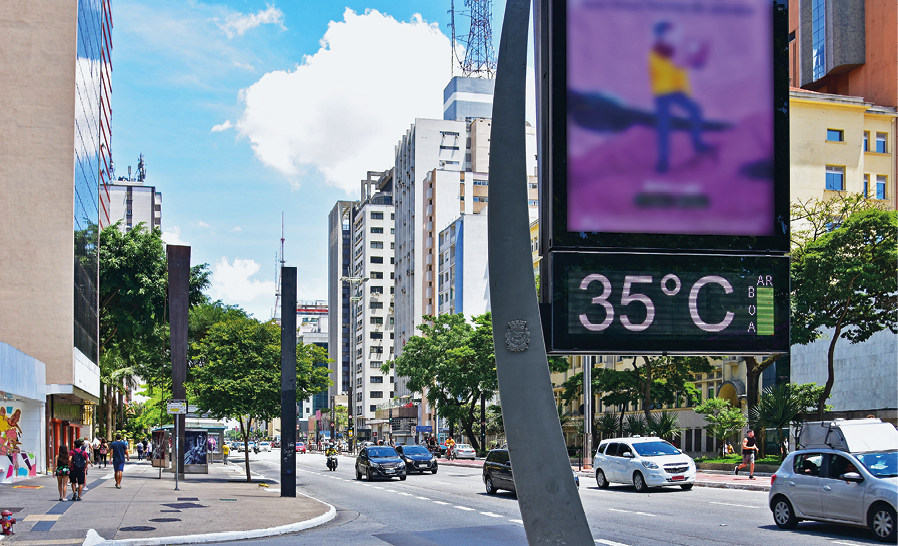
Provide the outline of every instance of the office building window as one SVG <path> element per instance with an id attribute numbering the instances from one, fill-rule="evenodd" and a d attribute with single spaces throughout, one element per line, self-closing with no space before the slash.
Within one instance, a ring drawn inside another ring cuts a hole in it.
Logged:
<path id="1" fill-rule="evenodd" d="M 864 131 L 863 134 L 863 150 L 864 152 L 868 152 L 870 151 L 869 146 L 869 142 L 870 132 L 868 131 Z"/>
<path id="2" fill-rule="evenodd" d="M 370 263 L 375 264 L 382 264 L 385 262 L 384 261 L 383 257 L 370 256 Z"/>
<path id="3" fill-rule="evenodd" d="M 474 179 L 473 181 L 473 185 L 488 186 L 488 181 L 484 180 L 480 180 Z"/>
<path id="4" fill-rule="evenodd" d="M 383 317 L 370 317 L 370 323 L 376 325 L 383 324 Z"/>
<path id="5" fill-rule="evenodd" d="M 370 391 L 369 394 L 369 398 L 376 399 L 374 398 L 382 399 L 383 397 L 383 391 Z"/>
<path id="6" fill-rule="evenodd" d="M 381 241 L 371 241 L 370 244 L 370 248 L 375 249 L 383 249 L 385 244 Z"/>
<path id="7" fill-rule="evenodd" d="M 370 383 L 383 383 L 383 377 L 381 376 L 371 376 L 370 379 Z"/>
<path id="8" fill-rule="evenodd" d="M 486 197 L 480 197 L 476 196 L 472 198 L 474 202 L 488 202 L 488 198 Z"/>
<path id="9" fill-rule="evenodd" d="M 870 175 L 868 174 L 864 174 L 863 177 L 863 194 L 864 198 L 869 198 L 869 185 Z"/>
<path id="10" fill-rule="evenodd" d="M 885 200 L 887 197 L 886 191 L 887 179 L 886 175 L 877 175 L 876 180 L 876 199 Z"/>
<path id="11" fill-rule="evenodd" d="M 373 234 L 383 234 L 384 232 L 384 228 L 380 227 L 371 227 L 369 231 Z"/>
<path id="12" fill-rule="evenodd" d="M 383 212 L 371 212 L 371 216 L 370 214 L 371 219 L 376 220 L 382 220 L 384 216 L 383 217 Z"/>
<path id="13" fill-rule="evenodd" d="M 825 189 L 835 191 L 844 191 L 844 167 L 832 166 L 827 165 L 826 168 Z"/>
<path id="14" fill-rule="evenodd" d="M 835 129 L 827 129 L 827 133 L 826 140 L 836 142 L 844 142 L 844 131 Z"/>
<path id="15" fill-rule="evenodd" d="M 812 33 L 813 78 L 816 80 L 821 78 L 826 75 L 825 62 L 825 43 L 826 29 L 825 4 L 826 0 L 812 0 L 812 11 L 811 15 Z"/>
<path id="16" fill-rule="evenodd" d="M 370 339 L 383 339 L 383 333 L 379 332 L 370 332 L 369 335 Z"/>
<path id="17" fill-rule="evenodd" d="M 369 411 L 372 412 L 376 412 L 377 406 L 375 405 L 370 405 L 369 407 Z"/>
<path id="18" fill-rule="evenodd" d="M 369 292 L 372 294 L 383 294 L 383 286 L 369 286 Z"/>
<path id="19" fill-rule="evenodd" d="M 876 136 L 875 151 L 878 153 L 888 153 L 887 148 L 887 133 L 878 133 L 877 131 Z"/>
<path id="20" fill-rule="evenodd" d="M 371 272 L 370 274 L 370 278 L 373 279 L 383 279 L 383 272 Z"/>
<path id="21" fill-rule="evenodd" d="M 375 302 L 371 301 L 373 302 L 369 302 L 369 309 L 375 310 L 379 309 L 383 309 L 383 303 L 381 302 Z"/>

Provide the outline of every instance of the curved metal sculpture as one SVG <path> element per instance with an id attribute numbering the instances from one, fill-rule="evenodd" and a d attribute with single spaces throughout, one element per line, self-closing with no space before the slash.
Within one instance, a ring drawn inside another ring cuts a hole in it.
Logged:
<path id="1" fill-rule="evenodd" d="M 525 88 L 529 0 L 508 0 L 501 37 L 494 97 L 491 133 L 489 201 L 489 274 L 494 342 L 503 418 L 518 498 L 529 544 L 589 544 L 593 541 L 574 480 L 554 402 L 537 302 L 530 249 L 525 140 Z"/>

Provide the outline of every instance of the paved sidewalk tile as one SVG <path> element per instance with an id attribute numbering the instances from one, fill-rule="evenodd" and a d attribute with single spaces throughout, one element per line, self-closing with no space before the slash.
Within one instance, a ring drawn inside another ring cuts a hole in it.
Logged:
<path id="1" fill-rule="evenodd" d="M 44 544 L 83 544 L 90 530 L 95 530 L 94 543 L 104 540 L 141 539 L 212 534 L 232 531 L 242 533 L 231 538 L 249 538 L 247 531 L 280 528 L 275 534 L 294 529 L 301 522 L 324 522 L 334 512 L 333 506 L 298 494 L 297 498 L 281 498 L 276 482 L 268 480 L 264 488 L 256 481 L 247 484 L 243 466 L 212 465 L 208 475 L 189 475 L 179 482 L 179 491 L 174 491 L 174 474 L 159 471 L 146 462 L 127 464 L 121 489 L 115 489 L 112 472 L 94 468 L 88 472 L 88 487 L 81 502 L 59 501 L 55 476 L 42 476 L 18 483 L 28 488 L 0 487 L 0 510 L 11 509 L 18 523 L 14 526 L 15 535 L 3 538 L 2 546 L 40 546 Z"/>

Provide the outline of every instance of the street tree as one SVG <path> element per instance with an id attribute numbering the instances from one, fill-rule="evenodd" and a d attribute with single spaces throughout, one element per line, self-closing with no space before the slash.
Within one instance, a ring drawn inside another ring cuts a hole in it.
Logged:
<path id="1" fill-rule="evenodd" d="M 855 212 L 831 226 L 832 230 L 793 248 L 791 266 L 792 289 L 791 300 L 792 305 L 791 338 L 793 343 L 804 345 L 828 336 L 827 379 L 817 403 L 817 418 L 822 421 L 826 401 L 830 395 L 835 381 L 834 355 L 837 342 L 844 338 L 852 345 L 868 340 L 873 334 L 887 329 L 893 333 L 898 332 L 898 304 L 894 295 L 898 289 L 898 216 L 895 211 L 886 211 L 873 208 Z"/>
<path id="2" fill-rule="evenodd" d="M 195 367 L 188 387 L 198 411 L 219 418 L 237 419 L 245 449 L 246 479 L 250 481 L 248 446 L 252 424 L 278 417 L 281 411 L 281 376 L 280 329 L 275 322 L 262 323 L 250 317 L 235 316 L 212 325 L 205 337 L 193 347 L 203 364 Z M 297 347 L 296 370 L 296 385 L 297 399 L 302 399 L 326 389 L 331 383 L 328 377 L 328 368 L 317 365 L 329 361 L 325 350 L 317 346 L 299 343 Z"/>
<path id="3" fill-rule="evenodd" d="M 415 392 L 425 392 L 429 402 L 450 424 L 450 434 L 454 434 L 453 423 L 459 422 L 476 450 L 482 449 L 473 428 L 474 421 L 479 421 L 479 405 L 481 397 L 492 398 L 498 388 L 492 337 L 492 329 L 490 313 L 473 317 L 474 325 L 468 324 L 462 314 L 449 314 L 423 317 L 424 323 L 418 326 L 421 335 L 411 337 L 403 348 L 402 353 L 395 361 L 385 363 L 382 368 L 385 374 L 389 372 L 391 364 L 395 366 L 395 375 L 406 378 L 408 388 Z"/>
<path id="4" fill-rule="evenodd" d="M 695 413 L 702 415 L 707 424 L 704 428 L 714 437 L 723 443 L 729 438 L 736 434 L 744 428 L 748 421 L 742 410 L 731 405 L 729 400 L 717 397 L 711 397 L 694 408 Z"/>

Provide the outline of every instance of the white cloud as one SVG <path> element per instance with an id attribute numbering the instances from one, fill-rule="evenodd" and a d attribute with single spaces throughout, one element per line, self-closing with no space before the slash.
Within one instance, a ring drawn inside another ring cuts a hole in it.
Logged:
<path id="1" fill-rule="evenodd" d="M 230 230 L 230 232 L 237 233 L 238 233 L 243 231 L 241 227 L 238 226 Z"/>
<path id="2" fill-rule="evenodd" d="M 264 297 L 266 301 L 274 302 L 275 290 L 275 280 L 256 280 L 250 278 L 260 271 L 261 266 L 253 260 L 235 258 L 232 265 L 226 257 L 222 257 L 212 268 L 211 283 L 209 290 L 213 300 L 219 299 L 228 304 L 238 303 L 250 310 L 250 306 L 243 305 Z"/>
<path id="3" fill-rule="evenodd" d="M 199 227 L 206 228 L 212 227 L 210 225 L 203 221 L 199 220 L 194 222 L 194 226 L 195 225 Z"/>
<path id="4" fill-rule="evenodd" d="M 225 32 L 229 39 L 245 34 L 245 32 L 262 24 L 278 24 L 282 29 L 286 30 L 283 24 L 283 13 L 278 9 L 270 4 L 267 9 L 254 14 L 245 14 L 239 13 L 228 16 L 224 24 L 215 23 Z"/>
<path id="5" fill-rule="evenodd" d="M 173 227 L 163 229 L 162 236 L 161 236 L 164 242 L 169 245 L 180 246 L 190 246 L 190 244 L 182 240 L 181 237 L 180 228 L 176 226 L 171 226 Z"/>
<path id="6" fill-rule="evenodd" d="M 222 123 L 212 127 L 211 132 L 220 132 L 224 131 L 233 127 L 233 126 L 230 120 L 226 120 Z"/>
<path id="7" fill-rule="evenodd" d="M 245 111 L 236 125 L 240 135 L 249 138 L 258 160 L 292 178 L 312 166 L 324 173 L 327 183 L 353 193 L 367 170 L 386 168 L 393 163 L 394 147 L 416 117 L 442 118 L 442 91 L 450 77 L 448 57 L 450 42 L 435 24 L 427 24 L 418 14 L 409 22 L 399 22 L 374 10 L 359 15 L 347 8 L 342 22 L 331 22 L 317 53 L 307 57 L 292 71 L 277 71 L 266 74 L 258 82 L 241 92 L 240 97 L 245 103 Z"/>

